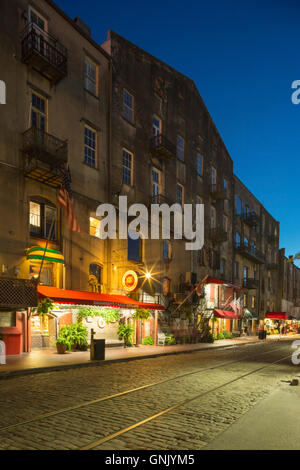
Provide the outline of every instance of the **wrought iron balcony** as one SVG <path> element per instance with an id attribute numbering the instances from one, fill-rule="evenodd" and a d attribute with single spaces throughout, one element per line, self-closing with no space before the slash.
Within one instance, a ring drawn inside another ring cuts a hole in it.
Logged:
<path id="1" fill-rule="evenodd" d="M 228 239 L 228 233 L 225 229 L 221 227 L 216 227 L 218 228 L 211 228 L 210 231 L 210 238 L 215 242 L 221 243 L 227 241 Z"/>
<path id="2" fill-rule="evenodd" d="M 25 175 L 31 178 L 50 185 L 51 186 L 56 187 L 60 185 L 65 166 L 68 156 L 68 145 L 67 141 L 63 141 L 39 129 L 32 127 L 23 133 L 23 142 L 22 149 L 25 160 L 24 171 Z"/>
<path id="3" fill-rule="evenodd" d="M 261 252 L 255 247 L 241 243 L 239 244 L 235 244 L 235 249 L 237 253 L 253 262 L 257 264 L 264 264 L 265 262 L 265 257 L 263 253 Z"/>
<path id="4" fill-rule="evenodd" d="M 53 83 L 55 84 L 67 75 L 68 54 L 66 48 L 56 39 L 41 29 L 35 23 L 29 23 L 26 27 L 22 34 L 21 40 L 22 50 L 22 61 L 39 72 Z"/>
<path id="5" fill-rule="evenodd" d="M 243 214 L 243 220 L 247 225 L 252 226 L 250 227 L 257 226 L 259 223 L 259 218 L 257 214 L 253 211 L 248 213 Z"/>
<path id="6" fill-rule="evenodd" d="M 210 191 L 212 198 L 218 200 L 224 200 L 228 198 L 227 193 L 227 191 L 222 184 L 211 184 Z"/>
<path id="7" fill-rule="evenodd" d="M 250 290 L 251 289 L 258 289 L 259 285 L 259 281 L 252 278 L 244 278 L 243 281 L 243 287 Z"/>
<path id="8" fill-rule="evenodd" d="M 0 308 L 18 309 L 37 306 L 37 285 L 35 280 L 22 279 L 10 278 L 0 278 Z"/>
<path id="9" fill-rule="evenodd" d="M 158 135 L 151 138 L 150 147 L 151 153 L 159 158 L 169 159 L 173 159 L 176 158 L 176 149 L 175 145 L 171 142 L 162 134 Z"/>

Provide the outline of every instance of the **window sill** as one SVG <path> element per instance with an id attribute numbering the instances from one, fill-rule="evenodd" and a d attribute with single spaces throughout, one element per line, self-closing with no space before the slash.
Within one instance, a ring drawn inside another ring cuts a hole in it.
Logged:
<path id="1" fill-rule="evenodd" d="M 100 97 L 92 92 L 85 88 L 84 87 L 85 92 L 86 92 L 93 97 L 98 100 L 100 100 Z"/>
<path id="2" fill-rule="evenodd" d="M 135 121 L 129 121 L 126 117 L 122 115 L 122 119 L 127 123 L 131 125 L 132 127 L 136 128 L 136 124 Z"/>
<path id="3" fill-rule="evenodd" d="M 99 168 L 95 167 L 93 167 L 88 164 L 84 161 L 82 161 L 82 165 L 83 164 L 89 168 L 93 170 L 99 171 Z"/>

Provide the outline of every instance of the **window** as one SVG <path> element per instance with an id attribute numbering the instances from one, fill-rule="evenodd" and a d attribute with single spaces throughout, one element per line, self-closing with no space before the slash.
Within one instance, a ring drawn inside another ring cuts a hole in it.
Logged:
<path id="1" fill-rule="evenodd" d="M 226 178 L 225 177 L 223 182 L 224 186 L 224 192 L 227 196 L 228 188 L 228 182 Z"/>
<path id="2" fill-rule="evenodd" d="M 184 202 L 184 190 L 183 186 L 178 183 L 177 184 L 177 189 L 176 202 L 182 206 L 183 206 Z"/>
<path id="3" fill-rule="evenodd" d="M 244 210 L 244 214 L 247 218 L 250 214 L 250 210 L 248 205 L 245 205 Z"/>
<path id="4" fill-rule="evenodd" d="M 16 312 L 14 311 L 1 311 L 0 320 L 0 327 L 15 327 L 16 325 Z"/>
<path id="5" fill-rule="evenodd" d="M 241 215 L 242 213 L 242 202 L 239 196 L 236 197 L 236 202 L 235 209 L 236 215 Z"/>
<path id="6" fill-rule="evenodd" d="M 222 227 L 223 229 L 227 234 L 228 230 L 228 216 L 227 216 L 223 214 L 222 219 Z"/>
<path id="7" fill-rule="evenodd" d="M 132 95 L 125 89 L 123 91 L 123 117 L 130 122 L 133 123 L 134 117 L 134 99 Z"/>
<path id="8" fill-rule="evenodd" d="M 155 168 L 153 168 L 152 171 L 152 191 L 153 201 L 154 199 L 155 203 L 159 203 L 157 196 L 161 194 L 162 193 L 161 188 L 161 172 Z M 156 195 L 156 199 L 155 197 Z"/>
<path id="9" fill-rule="evenodd" d="M 251 299 L 251 308 L 254 309 L 255 308 L 256 302 L 255 296 L 252 296 Z"/>
<path id="10" fill-rule="evenodd" d="M 237 278 L 235 279 L 239 278 L 239 264 L 238 262 L 234 262 L 234 278 Z"/>
<path id="11" fill-rule="evenodd" d="M 122 177 L 122 182 L 126 184 L 131 185 L 133 184 L 133 170 L 132 172 L 133 166 L 133 154 L 124 149 L 123 150 L 123 156 Z"/>
<path id="12" fill-rule="evenodd" d="M 214 186 L 216 185 L 217 179 L 217 172 L 216 168 L 212 167 L 211 170 L 211 185 Z"/>
<path id="13" fill-rule="evenodd" d="M 155 137 L 160 135 L 161 133 L 161 120 L 155 116 L 153 118 L 153 136 Z"/>
<path id="14" fill-rule="evenodd" d="M 47 103 L 46 99 L 35 93 L 32 93 L 31 114 L 31 126 L 42 131 L 43 132 L 45 132 L 47 127 Z"/>
<path id="15" fill-rule="evenodd" d="M 241 237 L 239 233 L 237 232 L 236 231 L 235 237 L 235 241 L 236 247 L 240 247 Z"/>
<path id="16" fill-rule="evenodd" d="M 243 299 L 243 306 L 246 307 L 247 307 L 247 302 L 248 298 L 247 300 L 247 294 L 244 294 Z"/>
<path id="17" fill-rule="evenodd" d="M 164 241 L 163 244 L 163 258 L 166 259 L 170 259 L 171 257 L 171 245 L 169 241 Z"/>
<path id="18" fill-rule="evenodd" d="M 90 222 L 90 228 L 89 232 L 91 236 L 98 237 L 99 239 L 100 233 L 100 220 L 93 217 L 91 217 L 89 218 Z"/>
<path id="19" fill-rule="evenodd" d="M 220 263 L 220 273 L 224 275 L 225 273 L 225 268 L 226 262 L 224 258 L 221 258 Z"/>
<path id="20" fill-rule="evenodd" d="M 216 227 L 216 209 L 212 206 L 211 205 L 210 212 L 210 225 L 211 229 L 217 228 Z"/>
<path id="21" fill-rule="evenodd" d="M 246 237 L 244 237 L 244 244 L 247 248 L 249 244 L 248 238 Z"/>
<path id="22" fill-rule="evenodd" d="M 203 176 L 203 159 L 202 155 L 198 153 L 197 156 L 197 173 L 199 176 Z"/>
<path id="23" fill-rule="evenodd" d="M 57 210 L 56 206 L 49 201 L 43 199 L 43 198 L 38 197 L 30 199 L 30 204 L 29 215 L 30 235 L 33 237 L 47 238 L 53 221 L 54 220 L 53 226 L 50 237 L 50 240 L 57 240 Z"/>
<path id="24" fill-rule="evenodd" d="M 38 26 L 39 29 L 43 31 L 47 31 L 47 22 L 43 17 L 30 7 L 29 10 L 29 22 L 34 24 L 34 25 Z"/>
<path id="25" fill-rule="evenodd" d="M 179 135 L 177 137 L 177 158 L 182 161 L 184 161 L 184 151 L 185 143 L 183 138 Z"/>
<path id="26" fill-rule="evenodd" d="M 85 163 L 91 167 L 94 168 L 96 167 L 96 160 L 97 142 L 97 138 L 96 131 L 91 128 L 87 126 L 85 126 L 84 135 L 84 163 Z"/>
<path id="27" fill-rule="evenodd" d="M 244 266 L 243 271 L 243 275 L 244 279 L 247 279 L 248 277 L 248 267 L 246 266 Z"/>
<path id="28" fill-rule="evenodd" d="M 132 235 L 136 233 L 136 232 L 129 231 L 128 236 L 128 260 L 135 261 L 141 261 L 141 239 L 139 238 L 136 240 L 130 237 L 132 236 Z"/>
<path id="29" fill-rule="evenodd" d="M 97 96 L 98 94 L 98 68 L 96 64 L 88 58 L 86 56 L 85 61 L 85 89 L 91 93 Z"/>

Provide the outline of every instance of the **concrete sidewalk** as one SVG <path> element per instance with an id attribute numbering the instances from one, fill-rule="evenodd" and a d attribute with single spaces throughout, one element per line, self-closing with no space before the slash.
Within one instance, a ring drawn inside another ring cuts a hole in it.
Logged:
<path id="1" fill-rule="evenodd" d="M 197 351 L 201 351 L 212 350 L 222 348 L 234 347 L 261 342 L 256 336 L 250 336 L 227 340 L 218 340 L 211 344 L 205 343 L 165 346 L 148 346 L 140 345 L 139 347 L 125 348 L 107 348 L 105 352 L 105 361 L 90 361 L 90 352 L 68 352 L 64 354 L 57 354 L 56 350 L 40 350 L 13 356 L 7 356 L 5 365 L 0 365 L 0 379 L 15 376 L 54 371 L 71 368 L 93 366 L 118 361 L 124 361 L 168 355 L 184 353 L 191 353 Z M 279 336 L 272 336 L 267 339 L 267 342 L 279 341 Z M 288 336 L 284 339 L 291 339 L 295 337 Z"/>
<path id="2" fill-rule="evenodd" d="M 300 415 L 299 411 L 300 403 L 300 386 L 291 386 L 287 383 L 283 382 L 267 397 L 261 401 L 240 418 L 229 428 L 222 433 L 207 446 L 204 450 L 300 450 L 300 438 L 299 434 L 300 424 Z M 295 369 L 295 377 L 299 377 L 299 369 Z"/>

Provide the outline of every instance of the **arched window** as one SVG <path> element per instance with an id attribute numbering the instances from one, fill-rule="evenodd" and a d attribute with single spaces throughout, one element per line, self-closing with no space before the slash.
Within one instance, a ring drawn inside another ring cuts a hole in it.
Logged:
<path id="1" fill-rule="evenodd" d="M 35 237 L 44 238 L 48 238 L 49 232 L 52 225 L 52 228 L 50 236 L 50 240 L 57 240 L 58 237 L 57 230 L 58 225 L 57 220 L 57 207 L 51 202 L 47 199 L 38 196 L 30 197 L 29 210 L 29 216 L 30 236 Z"/>

